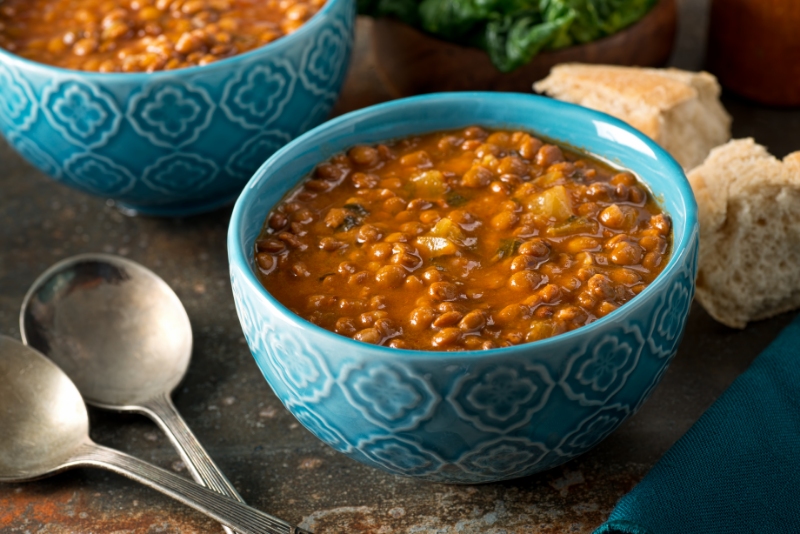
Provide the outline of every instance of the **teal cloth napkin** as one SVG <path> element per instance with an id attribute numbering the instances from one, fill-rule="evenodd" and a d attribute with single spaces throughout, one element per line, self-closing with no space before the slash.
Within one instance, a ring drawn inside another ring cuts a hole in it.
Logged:
<path id="1" fill-rule="evenodd" d="M 800 533 L 800 316 L 798 316 L 665 455 L 633 490 L 621 499 L 608 520 L 594 534 L 675 534 Z"/>

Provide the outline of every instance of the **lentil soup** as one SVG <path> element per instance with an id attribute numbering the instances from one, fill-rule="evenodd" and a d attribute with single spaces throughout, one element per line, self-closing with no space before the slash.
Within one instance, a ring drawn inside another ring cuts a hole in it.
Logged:
<path id="1" fill-rule="evenodd" d="M 317 166 L 312 175 L 286 196 L 268 216 L 254 250 L 259 279 L 267 290 L 296 314 L 324 328 L 363 342 L 417 350 L 473 350 L 509 346 L 543 339 L 586 325 L 630 301 L 657 277 L 667 263 L 671 247 L 671 221 L 631 172 L 616 170 L 592 158 L 543 141 L 526 132 L 494 131 L 475 126 L 460 130 L 427 134 L 374 146 L 357 146 Z"/>
<path id="2" fill-rule="evenodd" d="M 325 0 L 0 0 L 0 47 L 27 59 L 64 68 L 100 72 L 148 72 L 202 65 L 251 50 L 295 31 L 324 5 Z"/>

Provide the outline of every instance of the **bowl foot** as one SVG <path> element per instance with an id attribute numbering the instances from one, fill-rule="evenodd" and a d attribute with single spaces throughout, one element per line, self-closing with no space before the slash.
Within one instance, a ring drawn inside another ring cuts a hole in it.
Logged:
<path id="1" fill-rule="evenodd" d="M 239 191 L 229 196 L 208 201 L 194 202 L 177 202 L 174 204 L 154 205 L 139 205 L 116 201 L 114 203 L 115 207 L 124 215 L 132 217 L 139 216 L 164 217 L 185 217 L 210 212 L 228 205 L 232 205 L 239 196 Z"/>

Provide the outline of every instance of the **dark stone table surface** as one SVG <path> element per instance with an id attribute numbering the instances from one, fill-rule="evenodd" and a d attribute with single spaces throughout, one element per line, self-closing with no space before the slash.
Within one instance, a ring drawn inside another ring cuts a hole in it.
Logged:
<path id="1" fill-rule="evenodd" d="M 790 313 L 737 332 L 717 324 L 695 303 L 682 347 L 658 389 L 641 410 L 591 453 L 541 475 L 503 483 L 475 486 L 448 486 L 395 477 L 357 463 L 328 448 L 299 425 L 272 394 L 247 349 L 235 313 L 228 277 L 225 237 L 230 208 L 195 217 L 174 220 L 123 216 L 111 202 L 86 196 L 51 181 L 30 166 L 0 141 L 0 333 L 18 337 L 18 312 L 24 294 L 37 275 L 58 260 L 81 252 L 100 251 L 128 256 L 154 270 L 174 288 L 188 310 L 195 334 L 195 348 L 189 373 L 174 395 L 175 403 L 202 442 L 249 504 L 319 533 L 515 534 L 568 532 L 589 533 L 605 519 L 613 507 L 746 367 L 792 317 Z M 190 533 L 223 532 L 217 523 L 155 492 L 113 474 L 89 469 L 71 471 L 40 482 L 0 486 L 0 532 L 11 534 L 114 533 Z M 164 436 L 144 417 L 91 410 L 92 439 L 186 475 L 186 470 Z M 759 107 L 727 95 L 723 102 L 734 117 L 734 137 L 753 136 L 779 157 L 800 147 L 800 111 Z M 388 99 L 370 61 L 369 20 L 359 20 L 355 59 L 337 113 Z M 702 69 L 707 2 L 688 0 L 681 2 L 681 26 L 672 64 L 681 68 Z"/>

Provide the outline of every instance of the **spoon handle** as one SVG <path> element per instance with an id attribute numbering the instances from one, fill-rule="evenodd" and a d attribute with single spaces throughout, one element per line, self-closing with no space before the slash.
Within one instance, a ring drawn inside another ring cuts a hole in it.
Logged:
<path id="1" fill-rule="evenodd" d="M 193 478 L 199 483 L 216 492 L 243 503 L 243 499 L 217 466 L 180 415 L 168 393 L 154 398 L 144 403 L 140 411 L 151 418 L 166 434 L 182 458 Z M 292 526 L 277 518 L 273 518 L 279 523 Z M 233 534 L 227 527 L 227 534 Z"/>
<path id="2" fill-rule="evenodd" d="M 124 453 L 89 442 L 82 444 L 69 463 L 72 466 L 87 466 L 104 468 L 125 476 L 163 493 L 244 534 L 299 534 L 305 532 L 267 514 L 212 491 L 184 478 Z"/>

